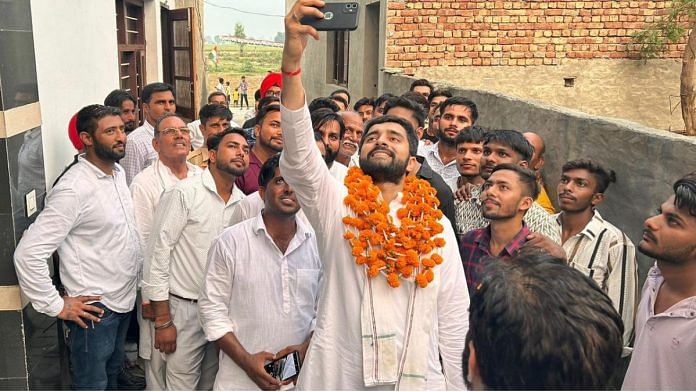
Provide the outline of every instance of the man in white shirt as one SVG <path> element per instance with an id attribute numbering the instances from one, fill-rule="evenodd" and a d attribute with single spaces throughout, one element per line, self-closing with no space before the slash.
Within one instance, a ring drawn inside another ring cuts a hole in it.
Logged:
<path id="1" fill-rule="evenodd" d="M 264 369 L 265 362 L 281 358 L 289 352 L 298 351 L 301 361 L 304 357 L 315 322 L 316 301 L 318 296 L 321 265 L 313 231 L 307 222 L 297 216 L 300 207 L 292 189 L 284 180 L 278 168 L 280 155 L 276 155 L 265 162 L 259 176 L 260 194 L 265 204 L 263 211 L 254 218 L 226 229 L 212 244 L 199 304 L 200 317 L 208 340 L 217 344 L 221 348 L 219 369 L 214 386 L 215 390 L 252 389 L 271 389 L 280 385 L 280 381 L 270 376 Z"/>
<path id="2" fill-rule="evenodd" d="M 154 135 L 154 125 L 159 117 L 168 112 L 176 112 L 176 105 L 173 87 L 165 83 L 156 82 L 147 85 L 143 88 L 142 95 L 142 100 L 145 119 L 144 124 L 137 128 L 129 135 L 126 147 L 125 156 L 119 161 L 125 170 L 127 182 L 129 186 L 135 176 L 157 159 L 157 153 L 154 149 L 152 142 Z"/>
<path id="3" fill-rule="evenodd" d="M 357 152 L 359 143 L 363 133 L 364 125 L 361 115 L 357 112 L 353 111 L 343 111 L 338 114 L 342 117 L 345 127 L 345 131 L 341 139 L 339 149 L 335 161 L 340 163 L 346 167 L 355 166 L 355 164 L 351 164 L 353 158 L 359 159 Z"/>
<path id="4" fill-rule="evenodd" d="M 615 172 L 606 169 L 594 162 L 585 160 L 569 161 L 563 165 L 561 179 L 557 188 L 557 193 L 561 212 L 555 218 L 561 228 L 562 245 L 566 253 L 568 265 L 582 272 L 594 281 L 609 297 L 622 318 L 624 325 L 623 341 L 625 346 L 631 345 L 637 296 L 637 265 L 634 245 L 625 233 L 604 219 L 596 208 L 604 201 L 606 188 L 616 180 Z"/>
<path id="5" fill-rule="evenodd" d="M 464 389 L 462 374 L 462 356 L 468 323 L 468 292 L 453 230 L 449 222 L 441 217 L 437 222 L 443 227 L 441 246 L 436 253 L 444 260 L 431 271 L 433 280 L 425 284 L 422 275 L 416 275 L 417 283 L 411 278 L 397 276 L 398 281 L 389 283 L 373 260 L 370 267 L 356 264 L 357 260 L 351 253 L 362 254 L 342 236 L 351 228 L 342 222 L 345 217 L 354 217 L 352 208 L 343 204 L 349 190 L 330 175 L 313 141 L 313 131 L 299 71 L 304 48 L 309 37 L 320 38 L 315 28 L 298 23 L 303 16 L 322 18 L 321 12 L 313 7 L 324 3 L 316 0 L 300 0 L 293 6 L 285 19 L 285 42 L 282 63 L 283 77 L 282 106 L 281 110 L 285 145 L 280 164 L 284 179 L 293 187 L 302 208 L 315 230 L 321 259 L 323 263 L 323 281 L 319 301 L 316 327 L 298 381 L 298 389 L 352 389 L 379 388 L 419 390 L 424 389 Z M 378 192 L 374 197 L 387 209 L 380 215 L 398 224 L 397 210 L 403 211 L 409 201 L 403 199 L 405 181 L 423 186 L 418 179 L 405 180 L 406 171 L 413 168 L 418 140 L 414 130 L 408 121 L 394 116 L 383 116 L 368 123 L 360 148 L 360 166 L 367 177 L 371 178 Z M 415 257 L 424 262 L 420 257 L 432 257 L 431 249 Z M 378 254 L 381 247 L 374 249 L 376 258 L 383 260 L 385 254 Z M 415 225 L 423 225 L 422 220 L 414 219 Z M 433 189 L 426 187 L 427 192 L 432 195 Z M 436 217 L 440 211 L 431 208 Z"/>
<path id="6" fill-rule="evenodd" d="M 314 132 L 321 135 L 326 148 L 325 162 L 330 172 L 342 184 L 349 168 L 336 160 L 340 149 L 340 143 L 344 136 L 346 129 L 344 121 L 341 115 L 328 109 L 320 108 L 311 113 L 311 121 Z"/>
<path id="7" fill-rule="evenodd" d="M 155 348 L 166 354 L 166 387 L 170 390 L 206 390 L 211 388 L 217 368 L 217 349 L 207 342 L 198 318 L 197 302 L 203 278 L 207 255 L 211 242 L 229 224 L 231 216 L 237 204 L 244 196 L 234 184 L 235 179 L 247 169 L 249 162 L 249 148 L 243 131 L 238 128 L 230 128 L 209 138 L 210 165 L 201 175 L 181 181 L 163 194 L 156 209 L 153 227 L 145 255 L 146 259 L 142 285 L 144 299 L 151 302 L 155 318 Z"/>
<path id="8" fill-rule="evenodd" d="M 142 258 L 139 240 L 134 221 L 133 206 L 123 170 L 116 162 L 124 156 L 126 140 L 125 128 L 119 109 L 100 105 L 91 105 L 79 110 L 77 117 L 77 128 L 86 152 L 62 177 L 48 193 L 45 207 L 36 220 L 24 234 L 15 252 L 14 259 L 19 283 L 25 295 L 37 311 L 65 320 L 70 332 L 71 372 L 74 389 L 116 389 L 118 375 L 123 364 L 125 339 L 131 311 L 135 302 L 138 271 Z M 53 285 L 46 260 L 57 250 L 60 257 L 60 273 L 66 294 L 60 294 Z"/>
<path id="9" fill-rule="evenodd" d="M 239 127 L 231 121 L 232 117 L 231 111 L 225 106 L 213 103 L 203 106 L 199 112 L 199 117 L 197 129 L 202 139 L 200 147 L 196 148 L 188 154 L 187 160 L 191 163 L 203 169 L 207 167 L 209 157 L 206 143 L 210 135 L 216 134 L 221 132 L 229 127 Z M 193 139 L 194 132 L 192 130 L 191 134 Z M 191 123 L 187 125 L 191 130 Z"/>
<path id="10" fill-rule="evenodd" d="M 193 121 L 187 124 L 187 126 L 191 131 L 191 144 L 193 149 L 195 150 L 205 146 L 205 138 L 203 132 L 201 112 L 203 108 L 199 112 L 199 119 Z M 207 104 L 217 104 L 229 109 L 228 97 L 223 92 L 215 91 L 208 95 Z M 232 120 L 233 116 L 231 112 L 229 112 L 229 116 L 228 125 L 231 127 L 239 127 L 241 126 Z M 221 130 L 225 128 L 224 126 Z"/>
<path id="11" fill-rule="evenodd" d="M 135 222 L 144 248 L 148 242 L 154 218 L 155 209 L 163 192 L 182 180 L 200 174 L 201 169 L 187 162 L 186 158 L 190 148 L 190 132 L 181 118 L 173 113 L 167 113 L 157 121 L 154 130 L 155 136 L 153 144 L 159 158 L 135 177 L 130 187 L 135 210 Z M 165 363 L 161 353 L 152 353 L 154 329 L 152 312 L 149 301 L 142 301 L 139 307 L 138 318 L 140 329 L 139 352 L 140 357 L 144 359 L 146 386 L 151 390 L 161 390 L 166 389 L 165 376 Z"/>

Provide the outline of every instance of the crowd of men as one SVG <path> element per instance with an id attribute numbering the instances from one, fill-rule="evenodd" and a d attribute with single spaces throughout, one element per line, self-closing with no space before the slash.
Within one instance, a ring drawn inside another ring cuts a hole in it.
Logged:
<path id="1" fill-rule="evenodd" d="M 300 66 L 307 38 L 319 39 L 315 29 L 298 23 L 303 16 L 319 16 L 320 0 L 299 0 L 285 17 L 286 35 L 281 71 L 269 74 L 262 85 L 253 120 L 242 127 L 233 125 L 226 94 L 214 91 L 194 122 L 188 123 L 176 113 L 175 90 L 166 83 L 145 85 L 141 95 L 144 122 L 137 128 L 137 101 L 128 91 L 113 90 L 104 101 L 78 110 L 70 138 L 80 153 L 50 190 L 43 211 L 21 238 L 14 259 L 21 289 L 37 311 L 65 320 L 69 335 L 72 383 L 75 389 L 116 389 L 124 360 L 124 343 L 132 313 L 139 324 L 139 350 L 148 390 L 280 389 L 293 382 L 297 389 L 591 389 L 619 387 L 626 389 L 692 389 L 696 384 L 693 362 L 696 341 L 696 172 L 675 181 L 672 194 L 645 223 L 638 251 L 656 260 L 639 295 L 635 246 L 624 232 L 603 218 L 597 208 L 607 197 L 627 197 L 608 191 L 617 174 L 597 161 L 577 158 L 558 167 L 544 167 L 545 141 L 537 133 L 479 127 L 477 103 L 417 79 L 406 93 L 353 99 L 344 88 L 324 97 L 305 97 Z M 405 274 L 398 285 L 388 284 L 384 268 L 374 276 L 366 265 L 356 264 L 358 253 L 348 240 L 346 218 L 357 216 L 348 203 L 350 180 L 357 171 L 371 180 L 389 222 L 398 225 L 407 202 L 405 185 L 412 177 L 436 195 L 442 246 L 419 254 L 442 261 L 432 268 L 426 286 Z M 301 358 L 300 376 L 284 381 L 269 374 L 264 365 L 294 352 Z M 46 261 L 55 252 L 59 254 L 61 287 L 54 287 Z M 559 170 L 559 184 L 545 184 L 542 173 Z M 631 356 L 627 372 L 621 364 Z"/>

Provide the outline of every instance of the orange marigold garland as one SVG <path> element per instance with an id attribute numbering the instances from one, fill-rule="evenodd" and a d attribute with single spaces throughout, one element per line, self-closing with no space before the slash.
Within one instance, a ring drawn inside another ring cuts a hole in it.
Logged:
<path id="1" fill-rule="evenodd" d="M 405 180 L 402 199 L 404 206 L 396 212 L 401 224 L 396 226 L 389 215 L 389 207 L 385 201 L 380 198 L 380 190 L 374 185 L 371 177 L 364 174 L 359 167 L 351 167 L 344 180 L 349 192 L 343 203 L 350 208 L 355 215 L 343 217 L 343 223 L 353 229 L 345 232 L 344 237 L 350 243 L 357 265 L 364 265 L 370 279 L 383 272 L 390 287 L 399 287 L 401 279 L 414 279 L 420 288 L 425 288 L 434 278 L 433 268 L 443 262 L 442 256 L 432 251 L 445 245 L 444 239 L 436 236 L 444 230 L 438 221 L 442 216 L 442 212 L 438 209 L 439 201 L 436 196 L 436 190 L 426 181 L 408 175 Z"/>

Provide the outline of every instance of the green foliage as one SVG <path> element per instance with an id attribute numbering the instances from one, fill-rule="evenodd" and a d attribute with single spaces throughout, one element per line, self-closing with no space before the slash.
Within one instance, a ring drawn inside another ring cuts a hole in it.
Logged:
<path id="1" fill-rule="evenodd" d="M 243 25 L 240 23 L 238 22 L 235 24 L 234 31 L 235 29 L 234 34 L 233 36 L 237 38 L 246 38 L 245 30 Z"/>
<path id="2" fill-rule="evenodd" d="M 640 51 L 643 58 L 654 58 L 664 51 L 668 43 L 675 43 L 681 39 L 689 30 L 688 21 L 696 16 L 696 0 L 673 0 L 672 7 L 667 14 L 641 31 L 634 33 L 633 37 L 636 43 L 640 44 Z"/>
<path id="3" fill-rule="evenodd" d="M 285 33 L 283 32 L 277 32 L 277 33 L 274 39 L 274 42 L 279 43 L 284 43 L 285 39 Z"/>
<path id="4" fill-rule="evenodd" d="M 282 48 L 251 45 L 245 45 L 243 53 L 240 54 L 240 44 L 223 44 L 218 46 L 219 65 L 216 71 L 218 73 L 239 75 L 246 74 L 265 74 L 267 70 L 274 70 L 280 67 L 282 52 Z M 213 49 L 211 45 L 206 45 L 205 50 L 208 52 Z"/>

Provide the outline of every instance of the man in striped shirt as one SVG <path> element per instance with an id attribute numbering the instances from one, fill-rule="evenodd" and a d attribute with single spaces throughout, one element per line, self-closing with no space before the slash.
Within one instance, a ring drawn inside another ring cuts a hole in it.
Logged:
<path id="1" fill-rule="evenodd" d="M 635 247 L 626 234 L 602 218 L 596 208 L 604 199 L 604 194 L 610 183 L 616 181 L 615 173 L 589 160 L 574 160 L 563 165 L 561 178 L 557 191 L 561 212 L 555 217 L 562 230 L 562 243 L 567 255 L 569 265 L 592 278 L 603 291 L 609 296 L 622 319 L 624 324 L 624 345 L 628 346 L 632 338 L 637 295 L 637 275 Z"/>

